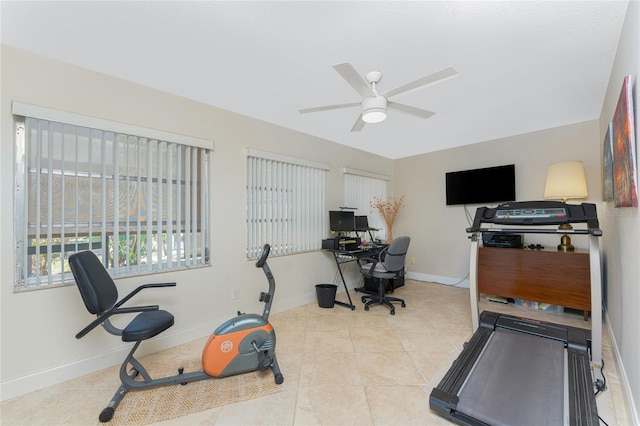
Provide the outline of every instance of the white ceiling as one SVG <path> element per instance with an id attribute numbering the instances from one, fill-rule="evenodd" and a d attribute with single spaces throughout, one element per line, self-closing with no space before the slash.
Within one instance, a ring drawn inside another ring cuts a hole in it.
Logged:
<path id="1" fill-rule="evenodd" d="M 1 42 L 6 44 L 316 136 L 394 159 L 597 118 L 600 113 L 628 1 L 478 1 L 358 2 L 300 1 L 258 2 L 132 1 L 30 2 L 2 0 Z M 374 70 L 383 72 L 384 76 L 378 87 L 381 93 L 449 66 L 458 70 L 458 76 L 393 100 L 438 113 L 426 120 L 392 111 L 384 122 L 367 126 L 360 132 L 349 132 L 360 112 L 358 107 L 299 115 L 299 109 L 331 104 L 359 102 L 361 98 L 332 67 L 341 62 L 350 62 L 361 75 Z"/>

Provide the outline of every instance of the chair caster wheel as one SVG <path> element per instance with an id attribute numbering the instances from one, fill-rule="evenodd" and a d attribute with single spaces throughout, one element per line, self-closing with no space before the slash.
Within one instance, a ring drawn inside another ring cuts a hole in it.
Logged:
<path id="1" fill-rule="evenodd" d="M 367 306 L 364 307 L 365 311 L 369 311 L 369 307 Z"/>
<path id="2" fill-rule="evenodd" d="M 395 315 L 395 310 L 391 310 L 390 313 L 391 315 Z"/>
<path id="3" fill-rule="evenodd" d="M 361 299 L 362 303 L 366 303 L 366 298 L 363 296 Z"/>
<path id="4" fill-rule="evenodd" d="M 406 305 L 403 301 L 401 304 L 401 307 L 405 308 L 406 306 Z"/>
<path id="5" fill-rule="evenodd" d="M 107 407 L 100 413 L 99 417 L 99 421 L 103 423 L 109 422 L 112 418 L 114 414 L 115 410 L 113 407 Z"/>

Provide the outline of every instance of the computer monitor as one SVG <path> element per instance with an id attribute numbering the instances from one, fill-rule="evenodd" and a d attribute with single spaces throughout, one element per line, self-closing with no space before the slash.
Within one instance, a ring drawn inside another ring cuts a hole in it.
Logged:
<path id="1" fill-rule="evenodd" d="M 356 230 L 363 231 L 369 230 L 368 217 L 366 216 L 355 216 L 355 224 Z"/>
<path id="2" fill-rule="evenodd" d="M 348 232 L 355 231 L 356 228 L 355 223 L 355 215 L 353 211 L 329 211 L 330 227 L 331 232 Z"/>

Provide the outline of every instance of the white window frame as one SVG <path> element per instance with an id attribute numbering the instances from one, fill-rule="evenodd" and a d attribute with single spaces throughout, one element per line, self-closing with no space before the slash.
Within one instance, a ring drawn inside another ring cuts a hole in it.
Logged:
<path id="1" fill-rule="evenodd" d="M 368 223 L 371 228 L 376 228 L 379 230 L 371 233 L 373 236 L 382 240 L 386 240 L 386 226 L 383 218 L 379 212 L 370 206 L 374 198 L 386 200 L 388 193 L 388 183 L 391 177 L 381 174 L 344 167 L 343 170 L 344 194 L 344 206 L 355 209 L 354 211 L 356 216 L 364 215 L 368 217 Z"/>
<path id="2" fill-rule="evenodd" d="M 73 284 L 73 278 L 68 265 L 68 255 L 85 250 L 95 250 L 113 277 L 132 276 L 209 265 L 209 186 L 209 156 L 214 147 L 212 141 L 26 104 L 13 101 L 12 108 L 16 128 L 15 211 L 15 272 L 14 291 L 31 290 Z M 124 238 L 124 255 L 120 258 L 119 249 L 114 248 Z M 130 248 L 130 239 L 136 239 L 135 248 Z M 107 213 L 107 197 L 113 210 Z M 65 156 L 65 147 L 72 151 Z"/>
<path id="3" fill-rule="evenodd" d="M 247 259 L 254 259 L 258 256 L 263 245 L 269 242 L 273 256 L 308 252 L 321 249 L 321 241 L 325 236 L 327 227 L 326 200 L 326 176 L 329 166 L 325 164 L 283 155 L 251 149 L 247 149 Z"/>

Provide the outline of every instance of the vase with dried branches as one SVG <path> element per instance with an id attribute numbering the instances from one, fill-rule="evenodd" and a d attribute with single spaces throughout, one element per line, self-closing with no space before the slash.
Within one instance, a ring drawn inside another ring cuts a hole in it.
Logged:
<path id="1" fill-rule="evenodd" d="M 375 196 L 370 203 L 371 207 L 379 212 L 384 219 L 387 229 L 387 243 L 391 243 L 393 239 L 392 230 L 393 224 L 399 211 L 404 205 L 404 196 L 398 197 L 400 198 L 391 197 L 387 200 L 383 200 Z"/>

